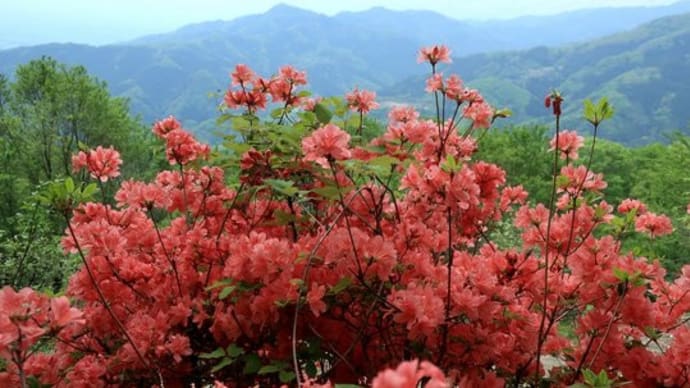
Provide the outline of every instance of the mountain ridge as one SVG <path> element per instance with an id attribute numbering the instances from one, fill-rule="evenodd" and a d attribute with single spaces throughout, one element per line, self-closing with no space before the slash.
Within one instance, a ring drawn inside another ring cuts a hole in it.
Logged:
<path id="1" fill-rule="evenodd" d="M 630 145 L 641 145 L 649 142 L 665 140 L 666 133 L 678 129 L 690 135 L 690 83 L 690 12 L 656 20 L 632 30 L 584 43 L 573 44 L 557 48 L 539 47 L 524 51 L 480 54 L 455 59 L 454 63 L 439 70 L 448 73 L 458 73 L 469 85 L 480 89 L 491 103 L 498 106 L 507 106 L 513 110 L 514 116 L 508 123 L 528 122 L 545 123 L 551 120 L 542 105 L 543 95 L 553 88 L 560 90 L 566 98 L 563 121 L 566 126 L 581 127 L 581 102 L 585 99 L 608 98 L 619 113 L 602 129 L 602 136 Z M 392 100 L 414 99 L 424 81 L 424 77 L 413 77 L 381 92 L 382 98 Z"/>
<path id="2" fill-rule="evenodd" d="M 472 29 L 470 23 L 459 22 L 435 12 L 393 11 L 383 8 L 328 16 L 282 4 L 261 15 L 247 16 L 229 21 L 215 21 L 189 25 L 168 34 L 146 36 L 127 44 L 97 46 L 66 44 L 53 44 L 0 51 L 0 72 L 10 75 L 19 64 L 46 55 L 71 65 L 84 65 L 90 73 L 107 82 L 113 94 L 129 98 L 134 112 L 140 114 L 148 123 L 173 113 L 193 128 L 217 116 L 216 106 L 229 81 L 228 74 L 236 63 L 246 63 L 262 75 L 268 76 L 286 63 L 307 71 L 311 89 L 318 95 L 341 95 L 355 86 L 395 95 L 396 82 L 413 75 L 420 81 L 426 68 L 415 63 L 417 49 L 421 46 L 436 43 L 447 43 L 456 56 L 487 46 L 471 37 L 484 32 Z M 613 46 L 604 44 L 598 52 L 596 43 L 570 43 L 560 48 L 536 47 L 507 54 L 499 52 L 462 56 L 457 72 L 469 80 L 475 80 L 489 95 L 503 92 L 512 97 L 517 118 L 528 119 L 538 117 L 536 95 L 563 84 L 555 78 L 567 78 L 574 86 L 582 77 L 594 75 L 579 72 L 591 64 L 581 58 L 585 54 L 595 59 Z M 595 41 L 612 40 L 617 49 L 635 49 L 639 42 L 652 39 L 650 34 L 666 34 L 657 26 L 650 32 L 639 28 Z M 600 83 L 613 82 L 630 84 L 631 75 L 616 74 L 610 69 L 598 75 Z M 644 8 L 647 13 L 662 13 L 690 7 L 690 1 L 662 7 Z M 560 61 L 558 56 L 584 46 L 589 47 L 580 55 L 569 55 L 570 61 Z M 643 70 L 637 76 L 662 77 L 665 73 L 651 69 Z M 632 71 L 636 62 L 616 59 Z M 423 83 L 417 84 L 411 97 L 422 94 Z M 621 88 L 610 83 L 609 87 L 619 94 Z M 532 75 L 531 81 L 519 78 L 525 74 Z M 643 6 L 625 10 L 634 13 Z M 505 33 L 497 37 L 503 39 L 512 35 Z M 443 33 L 446 39 L 433 39 Z M 495 45 L 505 44 L 496 39 Z M 457 37 L 461 42 L 452 44 Z"/>

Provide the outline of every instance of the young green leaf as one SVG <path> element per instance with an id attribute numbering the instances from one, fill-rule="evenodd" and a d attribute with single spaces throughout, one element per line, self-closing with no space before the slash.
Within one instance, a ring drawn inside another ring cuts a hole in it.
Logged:
<path id="1" fill-rule="evenodd" d="M 199 358 L 206 359 L 211 359 L 220 358 L 226 356 L 225 350 L 222 348 L 218 348 L 212 352 L 208 353 L 203 353 L 199 354 Z"/>
<path id="2" fill-rule="evenodd" d="M 211 369 L 211 372 L 214 373 L 219 371 L 227 366 L 231 365 L 234 361 L 235 360 L 227 357 L 225 358 L 224 358 L 216 365 Z"/>

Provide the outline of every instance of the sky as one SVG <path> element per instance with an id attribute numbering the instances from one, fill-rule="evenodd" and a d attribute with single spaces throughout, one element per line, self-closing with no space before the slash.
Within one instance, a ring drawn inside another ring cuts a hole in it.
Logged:
<path id="1" fill-rule="evenodd" d="M 279 3 L 287 4 L 329 15 L 344 11 L 361 11 L 377 6 L 398 10 L 433 10 L 453 18 L 479 20 L 512 18 L 527 15 L 539 15 L 559 13 L 578 9 L 611 6 L 652 6 L 670 4 L 675 0 L 445 0 L 441 1 L 419 0 L 353 0 L 341 1 L 319 0 L 117 0 L 0 0 L 0 49 L 14 46 L 56 42 L 103 44 L 129 40 L 147 34 L 168 32 L 187 24 L 219 19 L 228 20 L 244 15 L 262 13 Z"/>

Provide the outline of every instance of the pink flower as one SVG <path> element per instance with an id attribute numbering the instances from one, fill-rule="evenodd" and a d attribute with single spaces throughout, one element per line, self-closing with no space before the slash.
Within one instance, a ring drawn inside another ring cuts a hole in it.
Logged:
<path id="1" fill-rule="evenodd" d="M 246 83 L 250 82 L 255 78 L 255 74 L 247 65 L 241 64 L 236 64 L 235 71 L 231 73 L 232 85 L 242 85 Z"/>
<path id="2" fill-rule="evenodd" d="M 461 101 L 465 102 L 474 103 L 484 102 L 484 98 L 480 95 L 479 91 L 475 89 L 471 89 L 465 88 L 462 93 L 461 100 Z"/>
<path id="3" fill-rule="evenodd" d="M 181 361 L 183 356 L 188 356 L 192 354 L 189 337 L 182 335 L 173 335 L 172 334 L 165 345 L 166 350 L 172 354 L 174 361 L 178 363 Z"/>
<path id="4" fill-rule="evenodd" d="M 629 213 L 631 211 L 635 210 L 637 216 L 641 215 L 647 212 L 647 208 L 645 204 L 638 200 L 632 199 L 624 199 L 618 207 L 618 212 L 625 214 Z"/>
<path id="5" fill-rule="evenodd" d="M 582 147 L 584 143 L 584 139 L 582 136 L 578 136 L 575 131 L 564 131 L 559 134 L 558 139 L 558 144 L 556 144 L 556 137 L 553 138 L 550 143 L 551 147 L 550 150 L 555 150 L 556 148 L 559 150 L 561 159 L 565 159 L 568 158 L 572 160 L 578 159 L 578 150 Z"/>
<path id="6" fill-rule="evenodd" d="M 307 294 L 306 298 L 310 308 L 315 317 L 317 317 L 327 309 L 327 307 L 323 300 L 323 296 L 325 295 L 325 285 L 319 285 L 314 282 L 311 286 L 311 290 Z"/>
<path id="7" fill-rule="evenodd" d="M 323 99 L 319 98 L 306 98 L 301 101 L 301 107 L 306 111 L 314 111 L 316 105 Z"/>
<path id="8" fill-rule="evenodd" d="M 120 188 L 117 192 L 115 196 L 118 206 L 122 207 L 127 206 L 137 209 L 147 210 L 152 207 L 165 208 L 170 205 L 170 198 L 166 194 L 163 188 L 156 184 L 147 184 L 137 181 L 129 180 L 122 183 Z"/>
<path id="9" fill-rule="evenodd" d="M 27 351 L 32 345 L 36 343 L 41 336 L 45 334 L 47 330 L 40 325 L 46 320 L 45 313 L 47 306 L 47 301 L 45 297 L 28 288 L 24 288 L 17 292 L 9 286 L 5 286 L 0 291 L 0 355 L 5 356 L 7 349 L 13 342 L 15 347 L 22 352 Z"/>
<path id="10" fill-rule="evenodd" d="M 90 174 L 94 179 L 98 179 L 102 182 L 106 182 L 110 178 L 114 178 L 120 175 L 120 167 L 122 160 L 119 153 L 113 147 L 105 148 L 98 146 L 95 150 L 91 150 L 87 152 L 81 151 L 72 157 L 72 169 L 76 172 L 86 167 Z"/>
<path id="11" fill-rule="evenodd" d="M 348 147 L 348 143 L 350 139 L 350 135 L 333 124 L 327 124 L 327 125 L 314 131 L 311 135 L 302 140 L 302 149 L 305 161 L 314 161 L 325 168 L 329 168 L 329 160 L 343 160 L 351 157 L 351 152 Z"/>
<path id="12" fill-rule="evenodd" d="M 290 66 L 284 66 L 279 70 L 279 74 L 268 83 L 268 89 L 274 102 L 285 102 L 286 105 L 293 106 L 299 105 L 302 99 L 295 91 L 297 86 L 307 84 L 305 71 L 298 71 Z M 255 85 L 255 90 L 259 89 Z"/>
<path id="13" fill-rule="evenodd" d="M 441 370 L 430 362 L 426 361 L 411 360 L 401 362 L 395 370 L 389 368 L 379 373 L 372 382 L 372 388 L 415 388 L 424 377 L 429 379 L 424 386 L 430 388 L 435 388 L 448 387 L 445 376 Z"/>
<path id="14" fill-rule="evenodd" d="M 502 211 L 506 211 L 510 205 L 517 204 L 523 205 L 527 199 L 528 193 L 524 189 L 522 185 L 506 187 L 502 190 L 500 200 L 500 208 Z"/>
<path id="15" fill-rule="evenodd" d="M 166 141 L 166 152 L 167 158 L 171 164 L 186 164 L 200 157 L 204 157 L 208 155 L 210 151 L 208 145 L 202 144 L 196 141 L 192 135 L 184 130 L 178 129 L 167 134 Z"/>
<path id="16" fill-rule="evenodd" d="M 361 90 L 356 88 L 351 92 L 346 94 L 346 99 L 350 110 L 358 112 L 365 114 L 369 112 L 370 110 L 377 109 L 380 105 L 375 101 L 376 93 L 371 91 Z"/>
<path id="17" fill-rule="evenodd" d="M 393 123 L 405 123 L 417 120 L 420 114 L 411 106 L 394 106 L 390 111 L 388 115 L 389 120 Z"/>
<path id="18" fill-rule="evenodd" d="M 436 73 L 427 79 L 426 84 L 425 91 L 429 93 L 436 92 L 434 91 L 444 92 L 445 88 L 444 87 L 442 74 Z"/>
<path id="19" fill-rule="evenodd" d="M 662 215 L 658 215 L 648 212 L 637 217 L 635 224 L 635 228 L 637 232 L 649 234 L 648 235 L 652 238 L 665 235 L 672 233 L 673 229 L 671 221 L 667 216 Z"/>
<path id="20" fill-rule="evenodd" d="M 491 121 L 493 117 L 493 111 L 492 107 L 488 104 L 484 102 L 475 102 L 467 106 L 463 111 L 463 117 L 464 117 L 473 121 L 472 127 L 473 129 L 484 128 L 489 128 L 491 125 Z"/>
<path id="21" fill-rule="evenodd" d="M 259 109 L 262 109 L 266 107 L 267 100 L 265 94 L 260 90 L 255 88 L 250 91 L 242 90 L 228 90 L 224 98 L 224 102 L 228 108 L 235 109 L 244 106 L 246 106 L 249 112 L 255 112 Z"/>
<path id="22" fill-rule="evenodd" d="M 603 179 L 603 174 L 595 174 L 591 171 L 588 171 L 586 167 L 581 165 L 576 167 L 571 164 L 564 166 L 561 170 L 561 175 L 562 179 L 559 183 L 559 192 L 566 191 L 574 194 L 581 195 L 581 190 L 585 190 L 598 193 L 607 187 L 607 183 Z"/>
<path id="23" fill-rule="evenodd" d="M 287 65 L 280 68 L 279 73 L 279 78 L 286 80 L 289 83 L 293 85 L 305 85 L 307 82 L 306 76 L 306 72 L 297 70 L 291 66 Z"/>
<path id="24" fill-rule="evenodd" d="M 182 128 L 180 123 L 174 116 L 170 116 L 166 118 L 157 122 L 153 125 L 152 132 L 161 138 L 164 138 L 170 131 Z"/>
<path id="25" fill-rule="evenodd" d="M 460 102 L 463 96 L 463 85 L 462 81 L 459 76 L 453 74 L 446 79 L 446 88 L 445 92 L 447 97 Z"/>
<path id="26" fill-rule="evenodd" d="M 451 63 L 450 55 L 451 51 L 447 47 L 443 45 L 436 45 L 432 46 L 426 47 L 420 49 L 418 57 L 418 63 L 429 62 L 433 66 L 439 62 L 447 63 Z"/>
<path id="27" fill-rule="evenodd" d="M 392 291 L 388 299 L 400 310 L 394 316 L 394 321 L 401 324 L 405 324 L 410 338 L 418 338 L 432 333 L 434 329 L 440 325 L 444 319 L 443 312 L 444 305 L 442 300 L 436 295 L 430 287 L 418 287 L 415 285 L 411 285 L 406 289 Z"/>
<path id="28" fill-rule="evenodd" d="M 51 299 L 50 304 L 50 308 L 53 327 L 58 328 L 63 327 L 71 323 L 84 324 L 83 313 L 79 309 L 71 308 L 67 297 L 62 296 Z"/>

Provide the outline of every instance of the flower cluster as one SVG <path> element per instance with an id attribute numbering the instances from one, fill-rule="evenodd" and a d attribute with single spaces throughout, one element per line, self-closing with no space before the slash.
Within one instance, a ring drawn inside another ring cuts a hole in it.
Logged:
<path id="1" fill-rule="evenodd" d="M 333 124 L 329 124 L 313 132 L 310 136 L 306 137 L 302 140 L 302 148 L 305 161 L 315 161 L 325 168 L 329 168 L 329 161 L 349 159 L 351 156 L 351 152 L 348 147 L 348 143 L 350 139 L 350 135 Z"/>
<path id="2" fill-rule="evenodd" d="M 350 110 L 358 112 L 362 114 L 366 114 L 372 110 L 378 108 L 379 104 L 375 102 L 376 94 L 375 92 L 368 91 L 364 90 L 360 90 L 356 88 L 351 92 L 346 94 L 346 99 L 348 106 Z"/>
<path id="3" fill-rule="evenodd" d="M 60 340 L 67 340 L 72 333 L 79 333 L 85 323 L 82 310 L 71 307 L 68 298 L 63 296 L 50 299 L 30 289 L 25 288 L 17 292 L 9 287 L 5 287 L 0 290 L 0 358 L 4 359 L 7 364 L 4 371 L 0 372 L 0 385 L 9 387 L 25 384 L 20 370 L 37 371 L 50 366 L 42 363 L 47 361 L 42 355 L 35 352 L 36 348 L 41 341 L 56 338 Z"/>
<path id="4" fill-rule="evenodd" d="M 247 65 L 239 64 L 231 74 L 231 86 L 226 93 L 224 99 L 225 105 L 232 109 L 245 108 L 248 112 L 253 113 L 265 108 L 268 101 L 267 95 L 271 97 L 272 102 L 284 103 L 286 107 L 300 106 L 304 98 L 298 93 L 297 88 L 307 84 L 306 73 L 287 65 L 280 68 L 277 75 L 269 79 L 259 77 Z"/>
<path id="5" fill-rule="evenodd" d="M 66 253 L 80 256 L 84 264 L 70 279 L 65 297 L 49 298 L 28 290 L 0 290 L 0 356 L 6 366 L 0 374 L 0 385 L 17 386 L 29 378 L 41 384 L 57 386 L 176 386 L 278 386 L 288 384 L 316 387 L 369 382 L 375 387 L 490 387 L 546 384 L 565 386 L 584 381 L 585 371 L 600 373 L 634 386 L 687 386 L 689 373 L 690 331 L 681 319 L 690 311 L 690 265 L 683 268 L 678 278 L 670 282 L 658 262 L 625 252 L 621 239 L 626 233 L 608 234 L 615 227 L 656 237 L 672 231 L 667 218 L 650 212 L 639 201 L 625 200 L 616 212 L 601 196 L 607 186 L 603 176 L 573 162 L 583 141 L 573 132 L 565 132 L 551 145 L 567 162 L 555 171 L 553 206 L 527 203 L 528 195 L 521 186 L 507 186 L 506 172 L 497 165 L 477 160 L 473 129 L 490 127 L 494 115 L 479 92 L 464 88 L 459 77 L 432 76 L 431 89 L 463 113 L 446 118 L 441 108 L 435 120 L 422 119 L 412 107 L 393 107 L 385 132 L 370 143 L 350 144 L 352 127 L 309 113 L 299 114 L 293 127 L 284 126 L 285 111 L 306 103 L 294 89 L 306 82 L 305 74 L 286 66 L 272 79 L 259 78 L 245 65 L 236 66 L 225 103 L 254 113 L 270 98 L 286 105 L 276 119 L 286 138 L 236 145 L 239 179 L 229 186 L 225 170 L 205 163 L 209 147 L 198 142 L 172 116 L 154 125 L 153 132 L 166 144 L 166 156 L 176 168 L 159 172 L 151 182 L 122 181 L 113 204 L 85 203 L 75 208 L 62 243 Z M 97 179 L 113 177 L 114 153 L 98 150 L 81 153 L 74 159 Z M 492 239 L 494 227 L 511 218 L 521 234 L 521 244 L 504 249 Z M 433 65 L 450 60 L 448 48 L 436 46 L 423 49 L 419 58 Z M 351 105 L 363 114 L 373 107 L 373 96 L 354 92 Z M 541 361 L 547 353 L 561 361 L 555 368 Z M 577 338 L 564 334 L 563 327 L 571 328 Z"/>
<path id="6" fill-rule="evenodd" d="M 95 149 L 87 152 L 81 151 L 72 157 L 72 167 L 75 172 L 85 168 L 89 171 L 90 176 L 103 182 L 107 181 L 111 178 L 117 178 L 120 174 L 120 168 L 122 161 L 119 153 L 113 147 L 105 148 L 99 146 Z"/>
<path id="7" fill-rule="evenodd" d="M 418 63 L 428 62 L 433 66 L 440 62 L 445 63 L 450 63 L 451 61 L 450 55 L 451 51 L 447 47 L 443 45 L 435 45 L 420 49 L 418 57 Z"/>
<path id="8" fill-rule="evenodd" d="M 575 160 L 578 159 L 578 151 L 584 144 L 584 138 L 580 136 L 574 131 L 563 131 L 559 133 L 558 138 L 554 137 L 550 142 L 551 150 L 558 150 L 561 159 Z"/>

